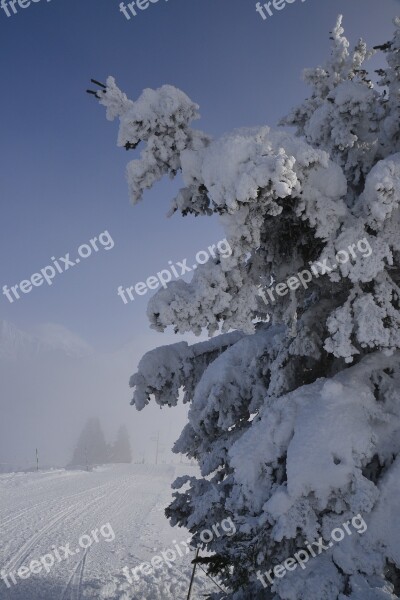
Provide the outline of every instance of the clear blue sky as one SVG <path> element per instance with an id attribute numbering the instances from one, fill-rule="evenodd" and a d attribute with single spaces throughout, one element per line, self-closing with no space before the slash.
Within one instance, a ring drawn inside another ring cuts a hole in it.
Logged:
<path id="1" fill-rule="evenodd" d="M 343 13 L 346 31 L 353 43 L 362 35 L 371 46 L 388 40 L 393 28 L 391 21 L 400 5 L 396 0 L 298 0 L 264 22 L 256 12 L 254 0 L 161 0 L 129 21 L 119 12 L 119 0 L 40 0 L 9 18 L 0 10 L 1 113 L 1 148 L 0 193 L 2 208 L 0 247 L 0 286 L 18 283 L 49 263 L 50 256 L 72 255 L 78 246 L 107 228 L 115 242 L 114 250 L 98 252 L 82 264 L 57 277 L 52 287 L 41 286 L 12 304 L 0 296 L 0 316 L 25 329 L 46 321 L 62 324 L 101 349 L 114 348 L 129 339 L 147 332 L 146 295 L 125 306 L 115 292 L 119 285 L 128 286 L 145 279 L 174 261 L 189 257 L 222 237 L 217 220 L 174 217 L 168 220 L 164 216 L 178 183 L 162 182 L 136 207 L 130 206 L 124 175 L 126 162 L 134 155 L 116 147 L 117 124 L 106 122 L 104 111 L 85 91 L 91 76 L 103 80 L 110 74 L 133 99 L 145 88 L 169 83 L 181 88 L 200 105 L 202 118 L 196 126 L 216 136 L 235 127 L 266 124 L 272 125 L 308 93 L 300 78 L 302 67 L 313 66 L 325 60 L 329 46 L 329 33 L 338 13 Z"/>

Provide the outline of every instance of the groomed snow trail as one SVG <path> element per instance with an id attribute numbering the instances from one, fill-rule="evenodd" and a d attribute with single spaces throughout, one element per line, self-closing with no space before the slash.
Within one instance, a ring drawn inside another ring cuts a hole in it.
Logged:
<path id="1" fill-rule="evenodd" d="M 168 549 L 174 549 L 174 543 L 188 539 L 188 532 L 172 529 L 164 516 L 164 510 L 171 498 L 170 485 L 175 476 L 175 466 L 126 465 L 108 465 L 89 472 L 56 470 L 47 472 L 0 475 L 0 570 L 9 577 L 0 581 L 0 600 L 85 600 L 89 598 L 119 600 L 185 600 L 188 587 L 194 553 L 178 558 L 168 567 L 164 564 L 150 574 L 130 583 L 122 572 L 123 566 L 131 569 Z M 54 557 L 54 565 L 24 579 L 15 574 L 16 585 L 9 574 L 50 554 Z M 194 599 L 201 598 L 210 587 L 208 579 L 200 572 L 196 579 Z"/>

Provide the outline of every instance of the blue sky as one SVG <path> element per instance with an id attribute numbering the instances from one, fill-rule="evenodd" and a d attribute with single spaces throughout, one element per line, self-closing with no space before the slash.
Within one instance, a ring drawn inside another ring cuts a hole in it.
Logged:
<path id="1" fill-rule="evenodd" d="M 343 13 L 346 32 L 353 43 L 362 35 L 371 46 L 388 40 L 393 28 L 391 20 L 400 4 L 394 0 L 298 0 L 264 22 L 256 12 L 253 0 L 160 0 L 128 21 L 119 11 L 119 0 L 40 0 L 9 18 L 0 10 L 0 31 L 2 84 L 0 193 L 2 205 L 0 248 L 0 284 L 14 285 L 47 265 L 51 256 L 63 256 L 107 229 L 116 244 L 110 252 L 101 251 L 54 280 L 53 286 L 42 285 L 12 304 L 0 296 L 0 317 L 28 329 L 44 322 L 60 323 L 100 349 L 107 350 L 147 334 L 146 295 L 125 306 L 116 293 L 118 285 L 130 286 L 166 267 L 168 262 L 193 257 L 197 251 L 224 237 L 216 219 L 165 218 L 170 201 L 180 182 L 162 181 L 135 208 L 129 204 L 124 167 L 133 154 L 116 147 L 117 124 L 106 122 L 104 110 L 85 92 L 91 76 L 104 81 L 110 73 L 133 99 L 146 87 L 158 87 L 166 82 L 181 88 L 200 105 L 201 119 L 196 126 L 215 136 L 236 127 L 266 124 L 275 126 L 280 117 L 308 93 L 300 78 L 302 68 L 323 62 L 329 49 L 329 33 L 338 13 Z M 164 337 L 153 335 L 154 345 L 165 343 Z"/>

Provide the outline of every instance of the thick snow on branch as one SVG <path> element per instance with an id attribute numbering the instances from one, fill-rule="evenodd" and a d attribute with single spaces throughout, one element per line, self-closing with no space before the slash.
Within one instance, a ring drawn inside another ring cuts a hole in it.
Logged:
<path id="1" fill-rule="evenodd" d="M 342 372 L 332 379 L 322 379 L 280 398 L 269 399 L 249 430 L 230 448 L 228 461 L 233 469 L 238 492 L 226 500 L 228 510 L 234 510 L 236 514 L 258 515 L 244 530 L 262 540 L 261 525 L 267 529 L 274 556 L 292 556 L 296 548 L 304 547 L 305 540 L 312 540 L 321 535 L 328 540 L 331 531 L 353 515 L 361 513 L 371 526 L 363 536 L 355 535 L 340 544 L 325 558 L 331 565 L 330 575 L 323 560 L 315 560 L 307 577 L 306 592 L 300 590 L 305 582 L 300 570 L 284 580 L 277 579 L 273 590 L 281 597 L 287 599 L 307 598 L 315 600 L 337 596 L 321 596 L 321 581 L 332 590 L 341 588 L 341 572 L 356 575 L 359 568 L 371 576 L 378 576 L 384 567 L 386 558 L 398 564 L 400 555 L 400 539 L 391 533 L 399 524 L 399 517 L 389 501 L 400 493 L 399 464 L 394 458 L 400 451 L 399 353 L 390 358 L 375 354 L 366 358 L 358 365 Z M 260 562 L 269 550 L 260 544 Z M 278 476 L 280 464 L 285 464 L 287 469 Z M 378 474 L 383 467 L 385 474 L 378 484 Z"/>
<path id="2" fill-rule="evenodd" d="M 160 347 L 149 352 L 142 358 L 139 364 L 137 373 L 130 378 L 130 387 L 135 388 L 132 403 L 139 410 L 143 409 L 149 402 L 152 395 L 158 404 L 162 405 L 174 406 L 178 403 L 180 390 L 184 391 L 184 402 L 190 401 L 199 379 L 209 363 L 243 336 L 237 331 L 221 336 L 190 346 L 185 342 Z"/>
<path id="3" fill-rule="evenodd" d="M 136 102 L 130 101 L 122 91 L 117 87 L 113 78 L 109 77 L 107 81 L 106 93 L 101 94 L 100 103 L 106 107 L 108 120 L 112 120 L 118 117 L 120 121 L 118 140 L 118 145 L 123 147 L 134 148 L 144 141 L 145 146 L 140 159 L 131 161 L 127 168 L 127 176 L 132 202 L 136 203 L 141 199 L 145 189 L 151 188 L 153 184 L 167 174 L 173 177 L 180 168 L 180 154 L 186 148 L 199 148 L 208 143 L 208 138 L 204 135 L 191 129 L 190 124 L 193 120 L 198 118 L 198 106 L 192 102 L 184 93 L 172 86 L 165 85 L 156 90 L 146 89 Z"/>
<path id="4" fill-rule="evenodd" d="M 258 289 L 262 281 L 258 268 L 251 269 L 258 262 L 257 254 L 267 246 L 269 256 L 264 256 L 264 269 L 270 261 L 270 269 L 281 268 L 283 255 L 290 271 L 297 262 L 300 266 L 306 262 L 305 256 L 299 262 L 298 247 L 288 248 L 287 229 L 295 221 L 299 223 L 298 234 L 326 240 L 335 234 L 348 212 L 341 198 L 346 194 L 346 181 L 339 167 L 330 161 L 325 152 L 313 149 L 302 141 L 284 132 L 275 132 L 266 127 L 260 129 L 240 130 L 211 143 L 201 150 L 185 150 L 182 154 L 182 175 L 188 190 L 198 187 L 206 189 L 209 201 L 216 211 L 222 214 L 221 220 L 233 253 L 231 257 L 208 263 L 197 270 L 191 283 L 175 282 L 165 290 L 160 290 L 149 303 L 148 314 L 153 327 L 160 330 L 172 325 L 180 332 L 191 331 L 198 335 L 204 327 L 212 334 L 223 324 L 223 332 L 233 328 L 250 333 L 254 330 L 254 321 L 260 307 Z"/>

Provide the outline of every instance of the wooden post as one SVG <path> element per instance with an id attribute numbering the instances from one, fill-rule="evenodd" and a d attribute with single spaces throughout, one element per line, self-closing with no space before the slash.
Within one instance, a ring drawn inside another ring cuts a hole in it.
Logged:
<path id="1" fill-rule="evenodd" d="M 36 456 L 37 472 L 39 471 L 39 461 L 38 454 L 38 450 L 36 447 Z"/>
<path id="2" fill-rule="evenodd" d="M 188 593 L 187 600 L 190 600 L 192 590 L 194 579 L 197 564 L 198 563 L 194 562 L 193 570 L 191 578 L 190 585 Z M 198 557 L 200 549 L 198 548 L 196 552 L 195 560 L 195 562 Z"/>

